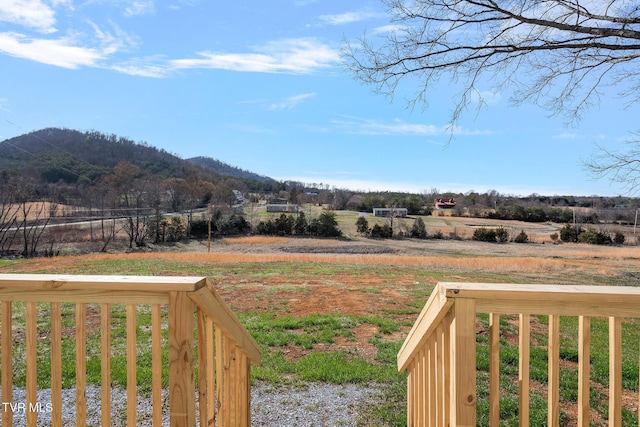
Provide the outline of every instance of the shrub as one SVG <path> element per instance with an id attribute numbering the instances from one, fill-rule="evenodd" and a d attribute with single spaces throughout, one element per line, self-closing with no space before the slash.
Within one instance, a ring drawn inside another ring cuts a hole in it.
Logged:
<path id="1" fill-rule="evenodd" d="M 367 235 L 371 232 L 370 231 L 367 219 L 365 217 L 361 216 L 357 218 L 356 224 L 356 228 L 358 233 L 362 235 Z"/>
<path id="2" fill-rule="evenodd" d="M 508 232 L 506 229 L 501 226 L 495 230 L 496 238 L 496 240 L 501 243 L 504 243 L 508 241 L 508 236 L 509 238 Z"/>
<path id="3" fill-rule="evenodd" d="M 474 240 L 488 242 L 497 242 L 497 235 L 495 229 L 488 229 L 484 227 L 480 227 L 474 231 L 472 239 Z"/>
<path id="4" fill-rule="evenodd" d="M 579 234 L 578 241 L 582 243 L 596 244 L 598 245 L 611 244 L 612 240 L 608 234 L 598 231 L 593 228 L 588 228 L 587 230 Z"/>
<path id="5" fill-rule="evenodd" d="M 625 240 L 625 235 L 619 232 L 616 232 L 613 241 L 617 244 L 624 244 Z"/>
<path id="6" fill-rule="evenodd" d="M 578 237 L 580 233 L 581 235 L 582 229 L 578 226 L 574 226 L 570 224 L 566 224 L 560 231 L 560 239 L 564 242 L 578 242 Z"/>
<path id="7" fill-rule="evenodd" d="M 555 242 L 557 241 L 559 237 L 558 233 L 552 233 L 550 236 L 550 237 L 554 243 Z"/>
<path id="8" fill-rule="evenodd" d="M 527 243 L 529 239 L 528 240 L 528 236 L 523 230 L 515 237 L 514 242 L 519 243 Z M 557 240 L 557 235 L 556 238 Z"/>
<path id="9" fill-rule="evenodd" d="M 444 239 L 444 235 L 442 231 L 440 230 L 438 230 L 434 232 L 433 237 L 435 239 Z"/>
<path id="10" fill-rule="evenodd" d="M 411 230 L 411 237 L 416 238 L 424 239 L 427 237 L 427 233 L 425 224 L 422 218 L 418 217 L 414 222 L 414 223 Z"/>
<path id="11" fill-rule="evenodd" d="M 371 232 L 371 237 L 378 238 L 388 238 L 392 237 L 392 232 L 391 228 L 388 224 L 378 225 L 380 224 L 376 224 L 372 227 Z"/>

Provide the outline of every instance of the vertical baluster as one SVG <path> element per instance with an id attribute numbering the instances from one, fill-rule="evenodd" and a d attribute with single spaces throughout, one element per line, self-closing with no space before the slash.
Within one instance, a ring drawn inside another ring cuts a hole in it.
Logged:
<path id="1" fill-rule="evenodd" d="M 450 424 L 452 407 L 451 409 L 452 382 L 451 379 L 451 374 L 453 363 L 451 357 L 452 353 L 451 336 L 452 312 L 450 311 L 445 317 L 443 321 L 442 344 L 443 368 L 443 388 L 444 392 L 443 401 L 444 408 L 443 413 L 443 421 L 442 425 L 446 426 Z"/>
<path id="2" fill-rule="evenodd" d="M 30 410 L 37 404 L 37 308 L 35 302 L 27 302 L 26 305 L 26 421 L 28 426 L 35 426 L 37 423 L 37 412 Z"/>
<path id="3" fill-rule="evenodd" d="M 435 426 L 437 421 L 437 402 L 436 395 L 437 397 L 436 380 L 436 341 L 435 336 L 433 333 L 428 341 L 428 381 L 427 386 L 429 390 L 429 416 L 428 420 L 430 426 Z"/>
<path id="4" fill-rule="evenodd" d="M 443 332 L 442 321 L 436 328 L 436 381 L 435 392 L 437 393 L 436 400 L 436 425 L 443 425 L 444 398 L 445 394 L 444 390 L 445 386 L 443 379 L 444 377 L 444 368 L 443 345 Z"/>
<path id="5" fill-rule="evenodd" d="M 416 377 L 415 380 L 414 392 L 416 396 L 417 405 L 415 409 L 416 413 L 416 425 L 424 425 L 428 415 L 428 401 L 429 391 L 426 386 L 425 376 L 427 376 L 425 358 L 426 360 L 426 350 L 423 346 L 417 356 L 417 360 L 415 370 Z"/>
<path id="6" fill-rule="evenodd" d="M 240 397 L 241 397 L 241 411 L 240 426 L 250 426 L 250 363 L 245 352 L 240 350 L 240 362 L 241 372 L 239 385 L 241 389 Z"/>
<path id="7" fill-rule="evenodd" d="M 489 352 L 490 362 L 489 399 L 489 423 L 491 427 L 498 427 L 500 419 L 500 332 L 500 315 L 492 312 L 489 316 L 490 344 Z"/>
<path id="8" fill-rule="evenodd" d="M 559 364 L 560 336 L 559 332 L 560 326 L 560 317 L 557 315 L 549 315 L 549 322 L 548 345 L 548 427 L 559 427 L 559 419 L 560 415 L 559 408 L 559 398 L 560 376 Z"/>
<path id="9" fill-rule="evenodd" d="M 161 333 L 162 329 L 161 318 L 161 304 L 155 304 L 151 306 L 152 314 L 152 407 L 153 413 L 152 422 L 154 427 L 160 427 L 162 424 L 162 352 Z"/>
<path id="10" fill-rule="evenodd" d="M 51 366 L 51 381 L 52 427 L 62 427 L 62 336 L 61 313 L 61 304 L 56 302 L 50 304 L 51 340 L 51 348 L 50 352 Z"/>
<path id="11" fill-rule="evenodd" d="M 101 425 L 106 426 L 111 425 L 111 328 L 111 305 L 107 303 L 101 304 Z"/>
<path id="12" fill-rule="evenodd" d="M 210 344 L 207 340 L 205 332 L 205 324 L 206 320 L 203 311 L 197 308 L 197 326 L 198 348 L 198 392 L 199 412 L 200 426 L 206 426 L 206 421 L 208 409 L 207 391 L 211 385 L 207 383 L 208 371 L 211 367 L 207 363 L 207 358 L 206 356 L 207 348 Z"/>
<path id="13" fill-rule="evenodd" d="M 3 301 L 1 305 L 2 309 L 2 321 L 1 330 L 2 334 L 1 349 L 1 369 L 2 375 L 1 379 L 2 385 L 2 402 L 12 402 L 13 398 L 12 390 L 13 388 L 13 381 L 12 374 L 13 370 L 12 355 L 12 346 L 13 342 L 12 331 L 12 301 Z M 2 426 L 12 427 L 13 415 L 12 410 L 6 410 L 3 405 L 2 412 Z"/>
<path id="14" fill-rule="evenodd" d="M 136 342 L 137 338 L 136 329 L 136 315 L 137 309 L 135 304 L 127 304 L 126 309 L 126 329 L 127 333 L 126 342 L 127 366 L 127 425 L 130 427 L 135 427 L 137 423 L 137 367 Z"/>
<path id="15" fill-rule="evenodd" d="M 415 357 L 410 363 L 407 369 L 407 408 L 408 426 L 416 425 L 415 403 L 415 393 L 414 389 L 415 385 L 416 359 Z"/>
<path id="16" fill-rule="evenodd" d="M 216 390 L 215 375 L 216 371 L 215 364 L 216 353 L 214 324 L 211 319 L 207 318 L 206 327 L 207 353 L 207 383 L 208 387 L 207 400 L 207 426 L 213 426 L 215 422 L 216 406 Z"/>
<path id="17" fill-rule="evenodd" d="M 225 362 L 224 359 L 225 355 L 224 346 L 224 337 L 220 328 L 215 328 L 216 342 L 216 396 L 217 402 L 216 407 L 218 408 L 217 413 L 218 426 L 226 419 L 226 398 L 224 395 L 224 366 Z"/>
<path id="18" fill-rule="evenodd" d="M 76 426 L 86 426 L 86 304 L 82 303 L 76 303 L 76 315 L 75 319 L 76 325 L 75 335 L 76 345 Z"/>
<path id="19" fill-rule="evenodd" d="M 590 423 L 590 347 L 591 343 L 590 332 L 590 317 L 583 316 L 579 316 L 578 377 L 578 427 L 589 427 Z"/>
<path id="20" fill-rule="evenodd" d="M 609 426 L 614 427 L 620 427 L 622 424 L 622 407 L 621 405 L 622 395 L 622 323 L 620 318 L 610 316 L 609 321 Z"/>
<path id="21" fill-rule="evenodd" d="M 232 344 L 228 338 L 224 335 L 224 342 L 223 346 L 224 356 L 224 375 L 223 394 L 224 416 L 222 425 L 232 425 L 232 410 L 233 404 L 231 396 L 232 384 L 230 376 L 231 376 L 232 354 L 232 350 L 231 348 Z"/>
<path id="22" fill-rule="evenodd" d="M 529 395 L 530 389 L 529 385 L 530 381 L 530 314 L 520 314 L 519 317 L 519 426 L 524 427 L 529 427 L 530 400 Z"/>

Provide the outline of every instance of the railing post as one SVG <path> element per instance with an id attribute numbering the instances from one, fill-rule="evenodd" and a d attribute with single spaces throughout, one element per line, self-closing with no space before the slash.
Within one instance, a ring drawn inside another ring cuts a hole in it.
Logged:
<path id="1" fill-rule="evenodd" d="M 169 292 L 169 332 L 168 336 L 169 382 L 170 427 L 194 427 L 196 422 L 195 409 L 194 347 L 194 304 L 185 292 Z"/>
<path id="2" fill-rule="evenodd" d="M 476 340 L 475 321 L 476 317 L 475 306 L 475 300 L 461 298 L 454 301 L 453 312 L 451 347 L 452 379 L 451 426 L 464 427 L 476 427 Z"/>

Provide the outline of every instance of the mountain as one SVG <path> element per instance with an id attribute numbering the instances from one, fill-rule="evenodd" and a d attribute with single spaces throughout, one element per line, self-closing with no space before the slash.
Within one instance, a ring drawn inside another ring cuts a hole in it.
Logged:
<path id="1" fill-rule="evenodd" d="M 75 130 L 59 128 L 45 128 L 0 142 L 0 170 L 4 174 L 15 172 L 31 178 L 41 184 L 54 184 L 58 183 L 90 185 L 99 181 L 102 176 L 112 173 L 114 167 L 121 161 L 127 161 L 137 166 L 142 174 L 148 176 L 150 180 L 157 181 L 169 178 L 193 178 L 214 183 L 234 179 L 241 181 L 249 189 L 263 190 L 265 186 L 270 187 L 278 183 L 274 180 L 210 159 L 200 158 L 184 160 L 163 150 L 154 147 L 145 142 L 139 143 L 111 134 L 105 134 L 95 131 L 82 132 Z"/>
<path id="2" fill-rule="evenodd" d="M 220 174 L 239 178 L 253 180 L 265 183 L 269 183 L 274 185 L 278 183 L 277 181 L 269 177 L 251 172 L 228 164 L 212 158 L 201 156 L 187 159 L 187 161 L 204 168 L 210 169 Z"/>

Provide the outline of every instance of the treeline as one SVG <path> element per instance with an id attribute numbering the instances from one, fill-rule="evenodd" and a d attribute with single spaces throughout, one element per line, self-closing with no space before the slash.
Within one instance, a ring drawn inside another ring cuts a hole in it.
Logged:
<path id="1" fill-rule="evenodd" d="M 497 206 L 495 210 L 488 212 L 486 216 L 491 219 L 508 220 L 512 220 L 528 222 L 544 222 L 567 223 L 574 220 L 574 211 L 567 208 L 549 208 L 545 209 L 537 206 L 526 207 L 521 205 L 515 205 L 507 206 L 503 205 Z"/>

